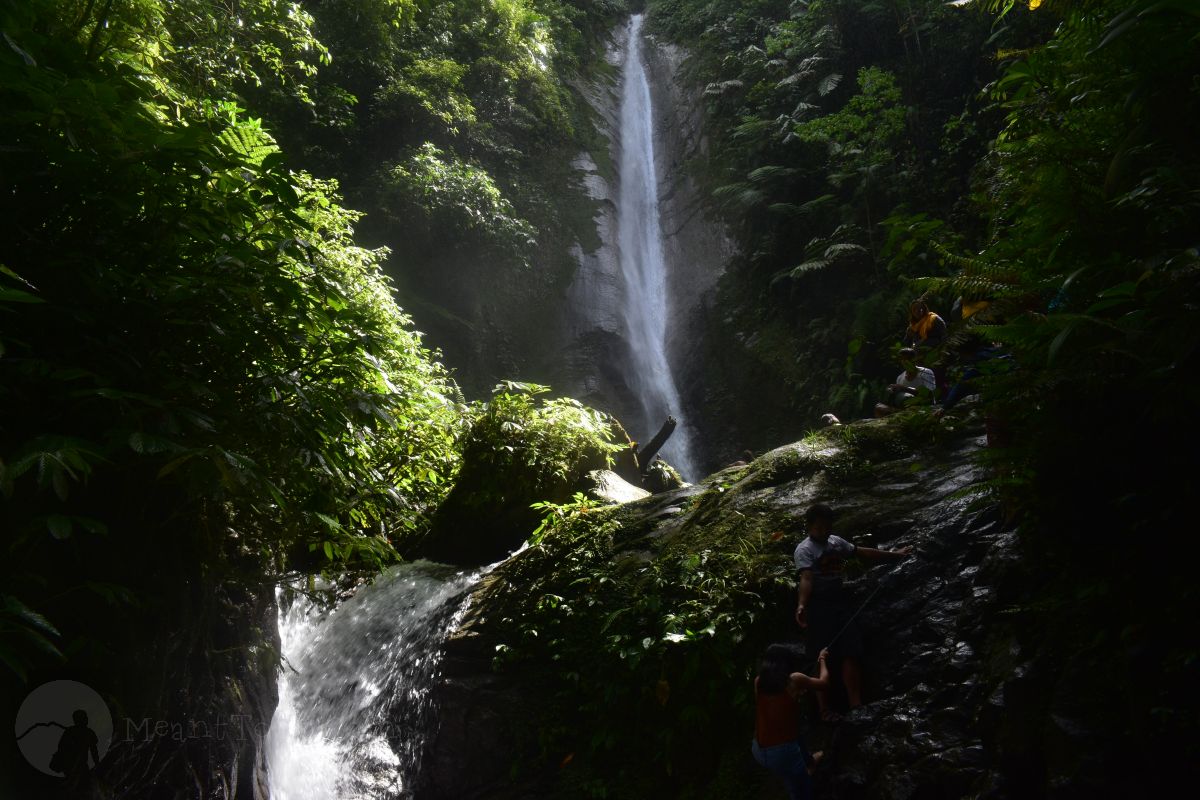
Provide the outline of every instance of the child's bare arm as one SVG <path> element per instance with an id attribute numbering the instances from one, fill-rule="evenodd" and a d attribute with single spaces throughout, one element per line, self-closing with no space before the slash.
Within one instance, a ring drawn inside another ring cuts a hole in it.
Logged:
<path id="1" fill-rule="evenodd" d="M 806 608 L 812 593 L 812 569 L 805 569 L 800 572 L 798 587 L 798 603 L 795 617 L 798 625 L 802 628 L 806 628 L 808 623 L 807 620 Z"/>
<path id="2" fill-rule="evenodd" d="M 794 690 L 811 689 L 821 691 L 827 690 L 830 684 L 827 664 L 828 648 L 823 648 L 818 655 L 819 677 L 812 677 L 800 672 L 791 673 L 790 678 Z"/>

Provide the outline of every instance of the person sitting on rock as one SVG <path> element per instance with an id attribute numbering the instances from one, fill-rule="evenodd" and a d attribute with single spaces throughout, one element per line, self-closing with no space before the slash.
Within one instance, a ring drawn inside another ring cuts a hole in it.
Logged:
<path id="1" fill-rule="evenodd" d="M 821 756 L 820 752 L 810 755 L 801 735 L 801 713 L 800 702 L 807 690 L 824 691 L 829 685 L 826 650 L 822 650 L 818 656 L 818 677 L 808 676 L 799 670 L 801 656 L 788 644 L 772 644 L 767 648 L 754 683 L 756 715 L 755 733 L 751 750 L 756 761 L 783 779 L 790 800 L 809 800 L 812 796 L 812 782 L 809 771 Z"/>
<path id="2" fill-rule="evenodd" d="M 897 355 L 903 370 L 897 377 L 894 383 L 889 385 L 889 393 L 888 402 L 876 404 L 875 417 L 881 417 L 889 415 L 900 409 L 911 405 L 932 404 L 936 396 L 936 379 L 933 370 L 916 365 L 917 353 L 912 347 L 899 350 Z"/>
<path id="3" fill-rule="evenodd" d="M 952 409 L 964 398 L 979 391 L 977 379 L 983 375 L 983 365 L 996 358 L 1009 359 L 1010 356 L 1002 352 L 998 343 L 975 340 L 964 348 L 958 360 L 960 364 L 960 373 L 958 379 L 950 388 L 939 409 L 935 411 L 934 416 L 939 418 Z"/>
<path id="4" fill-rule="evenodd" d="M 947 336 L 947 326 L 944 320 L 937 314 L 931 310 L 923 299 L 916 299 L 909 305 L 908 324 L 902 343 L 907 347 L 932 349 L 940 346 Z"/>
<path id="5" fill-rule="evenodd" d="M 827 649 L 840 663 L 841 678 L 847 695 L 848 706 L 853 709 L 862 705 L 860 660 L 863 648 L 861 633 L 855 624 L 849 596 L 843 585 L 842 576 L 846 559 L 854 555 L 873 561 L 902 559 L 911 553 L 910 547 L 893 550 L 859 547 L 832 533 L 834 513 L 828 505 L 816 504 L 808 509 L 805 515 L 807 535 L 794 550 L 794 561 L 798 574 L 798 602 L 795 618 L 799 626 L 807 631 L 809 652 L 816 648 Z M 821 689 L 816 694 L 823 721 L 836 721 L 837 717 L 830 708 L 827 691 Z"/>

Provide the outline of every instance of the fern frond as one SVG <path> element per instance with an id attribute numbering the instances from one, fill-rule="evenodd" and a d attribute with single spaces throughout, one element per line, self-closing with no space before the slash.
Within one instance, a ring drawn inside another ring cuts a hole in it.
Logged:
<path id="1" fill-rule="evenodd" d="M 802 82 L 812 77 L 815 73 L 811 71 L 794 72 L 776 83 L 776 88 L 786 88 Z"/>
<path id="2" fill-rule="evenodd" d="M 793 268 L 788 274 L 793 279 L 798 278 L 805 274 L 827 268 L 832 263 L 830 260 L 821 258 L 807 261 Z"/>
<path id="3" fill-rule="evenodd" d="M 929 245 L 938 255 L 944 263 L 973 275 L 984 276 L 1002 274 L 1010 274 L 1014 271 L 1011 265 L 998 264 L 980 258 L 961 255 L 950 250 L 947 246 L 935 240 L 930 240 Z"/>
<path id="4" fill-rule="evenodd" d="M 713 191 L 713 196 L 726 207 L 741 210 L 748 210 L 761 204 L 765 199 L 765 193 L 752 187 L 746 183 L 735 183 L 719 187 Z"/>
<path id="5" fill-rule="evenodd" d="M 818 84 L 817 89 L 818 94 L 823 97 L 834 91 L 840 84 L 844 76 L 839 73 L 831 73 L 823 78 Z"/>
<path id="6" fill-rule="evenodd" d="M 805 102 L 799 102 L 792 111 L 790 115 L 794 120 L 808 111 L 819 110 L 819 106 Z"/>
<path id="7" fill-rule="evenodd" d="M 772 165 L 767 165 L 758 168 L 750 172 L 748 176 L 748 180 L 753 183 L 758 183 L 777 178 L 787 178 L 796 174 L 798 170 L 794 168 Z"/>
<path id="8" fill-rule="evenodd" d="M 219 141 L 254 166 L 259 166 L 267 156 L 279 151 L 278 145 L 270 134 L 263 130 L 259 120 L 248 120 L 234 123 L 219 134 Z"/>
<path id="9" fill-rule="evenodd" d="M 800 210 L 805 213 L 811 212 L 837 199 L 835 195 L 831 194 L 825 194 L 805 202 L 800 206 Z"/>
<path id="10" fill-rule="evenodd" d="M 730 94 L 745 88 L 745 82 L 736 79 L 718 82 L 710 83 L 705 87 L 704 94 L 707 96 L 722 96 Z"/>
<path id="11" fill-rule="evenodd" d="M 751 118 L 740 124 L 733 129 L 732 137 L 735 139 L 742 139 L 760 136 L 765 136 L 773 133 L 775 124 L 773 120 L 758 118 Z"/>
<path id="12" fill-rule="evenodd" d="M 839 243 L 829 246 L 825 251 L 825 258 L 831 261 L 839 257 L 854 254 L 869 254 L 868 249 L 858 244 L 848 243 Z"/>

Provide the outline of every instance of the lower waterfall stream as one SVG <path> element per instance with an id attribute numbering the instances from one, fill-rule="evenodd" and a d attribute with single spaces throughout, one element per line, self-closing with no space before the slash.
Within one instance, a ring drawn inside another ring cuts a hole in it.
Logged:
<path id="1" fill-rule="evenodd" d="M 430 690 L 438 671 L 441 644 L 466 613 L 466 594 L 486 570 L 462 571 L 424 561 L 395 566 L 333 610 L 324 613 L 302 598 L 280 615 L 279 627 L 285 664 L 279 683 L 279 702 L 266 740 L 271 799 L 278 800 L 408 800 L 420 763 L 425 733 L 432 722 Z"/>

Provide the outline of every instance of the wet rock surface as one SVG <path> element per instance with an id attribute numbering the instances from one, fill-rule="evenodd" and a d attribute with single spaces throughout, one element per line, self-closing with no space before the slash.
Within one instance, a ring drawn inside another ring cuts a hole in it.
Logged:
<path id="1" fill-rule="evenodd" d="M 828 439 L 780 447 L 747 466 L 725 469 L 702 483 L 624 505 L 619 562 L 649 564 L 667 544 L 714 525 L 738 525 L 744 530 L 788 530 L 777 546 L 779 560 L 787 560 L 799 535 L 793 525 L 811 503 L 825 501 L 840 511 L 835 530 L 859 544 L 889 548 L 912 545 L 918 554 L 899 564 L 866 568 L 846 581 L 853 596 L 868 603 L 859 618 L 867 650 L 864 690 L 869 703 L 834 728 L 819 722 L 811 727 L 812 745 L 831 751 L 818 779 L 824 793 L 839 798 L 961 797 L 991 789 L 1002 797 L 1005 766 L 987 732 L 988 715 L 1006 714 L 1007 701 L 996 693 L 1017 678 L 1007 673 L 1000 681 L 988 675 L 990 652 L 996 647 L 991 622 L 1004 609 L 1007 573 L 1017 562 L 1018 543 L 993 506 L 974 507 L 974 487 L 986 477 L 973 458 L 983 443 L 978 431 L 969 431 L 951 447 L 918 452 L 892 438 L 885 423 L 866 422 L 856 425 L 859 442 L 853 450 Z M 485 605 L 477 605 L 449 643 L 439 698 L 442 723 L 427 761 L 427 791 L 430 798 L 546 796 L 554 769 L 540 776 L 527 774 L 528 785 L 519 788 L 505 778 L 510 765 L 537 759 L 519 747 L 528 740 L 528 710 L 540 701 L 539 687 L 523 684 L 519 675 L 492 673 L 496 629 Z M 795 626 L 786 624 L 795 603 L 792 591 L 776 591 L 771 601 L 780 611 L 762 623 L 762 639 L 800 638 Z M 511 579 L 518 556 L 494 574 L 475 596 L 486 599 L 494 585 Z M 762 783 L 769 797 L 771 784 L 749 763 L 745 779 Z"/>
<path id="2" fill-rule="evenodd" d="M 791 618 L 796 604 L 789 564 L 803 510 L 816 501 L 836 508 L 835 532 L 861 545 L 891 549 L 911 545 L 916 555 L 898 563 L 851 566 L 845 583 L 862 612 L 857 621 L 864 637 L 864 707 L 850 711 L 836 690 L 831 698 L 845 715 L 840 723 L 819 722 L 812 708 L 807 737 L 811 750 L 824 749 L 827 757 L 816 773 L 817 796 L 847 800 L 954 798 L 1061 798 L 1145 796 L 1149 786 L 1170 786 L 1170 773 L 1192 770 L 1177 758 L 1191 745 L 1140 758 L 1151 770 L 1130 770 L 1127 749 L 1147 725 L 1148 709 L 1139 710 L 1140 681 L 1120 682 L 1134 668 L 1155 674 L 1149 646 L 1133 640 L 1117 651 L 1102 644 L 1093 619 L 1047 603 L 1059 574 L 1012 529 L 981 487 L 992 475 L 977 459 L 984 447 L 983 426 L 967 424 L 935 445 L 898 434 L 895 420 L 859 422 L 774 450 L 751 463 L 722 470 L 700 483 L 628 503 L 610 512 L 619 523 L 607 561 L 618 575 L 652 569 L 672 547 L 711 547 L 715 530 L 733 547 L 765 541 L 766 557 L 777 560 L 783 579 L 754 588 L 762 603 L 745 653 L 747 675 L 766 642 L 804 640 Z M 447 643 L 447 661 L 438 693 L 442 726 L 433 741 L 426 797 L 568 797 L 560 754 L 538 746 L 536 711 L 546 705 L 550 690 L 528 673 L 491 670 L 503 626 L 489 605 L 497 595 L 520 596 L 528 581 L 528 551 L 506 562 L 477 590 L 465 624 Z M 684 792 L 690 797 L 757 800 L 783 797 L 782 787 L 750 758 L 747 745 L 753 726 L 753 711 L 738 712 L 727 699 L 747 690 L 738 678 L 704 701 L 729 707 L 721 725 L 696 732 L 700 749 L 689 769 L 705 778 Z M 615 778 L 604 778 L 613 797 L 645 797 Z M 576 711 L 563 730 L 590 730 L 591 720 Z M 663 796 L 683 796 L 677 777 L 654 790 Z M 592 652 L 600 658 L 606 641 L 597 635 Z M 625 735 L 636 740 L 643 732 L 633 722 Z M 620 607 L 634 607 L 640 599 L 631 593 Z"/>

